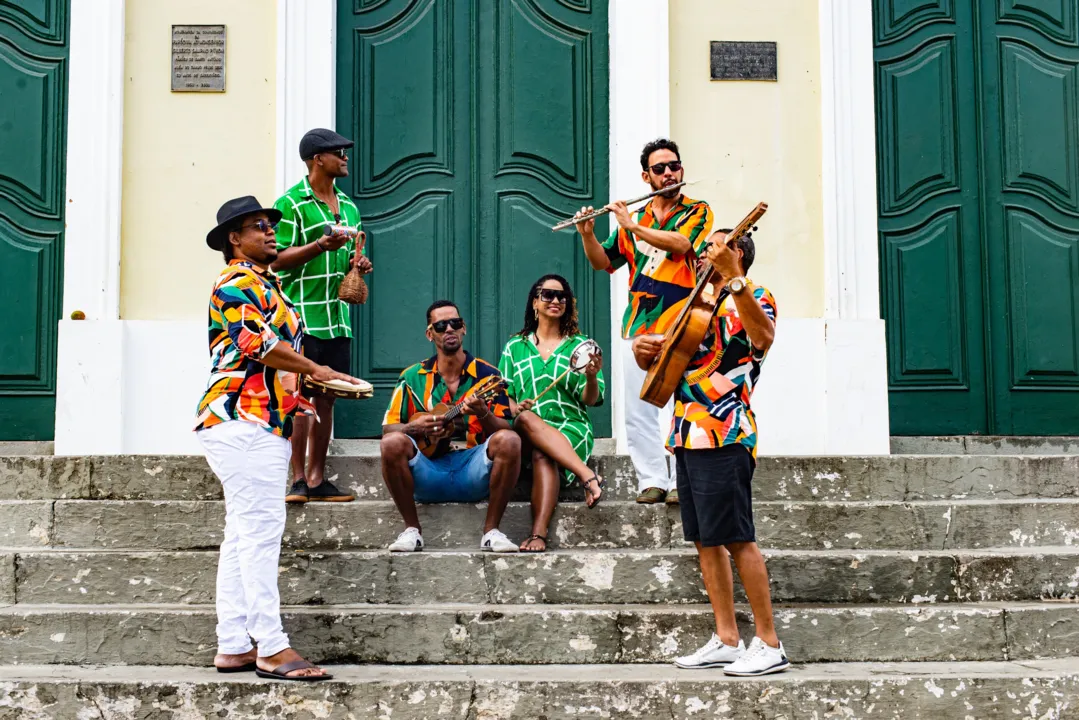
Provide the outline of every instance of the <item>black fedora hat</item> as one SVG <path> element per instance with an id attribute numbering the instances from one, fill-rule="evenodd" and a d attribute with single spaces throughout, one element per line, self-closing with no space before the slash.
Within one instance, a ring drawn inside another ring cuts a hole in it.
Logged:
<path id="1" fill-rule="evenodd" d="M 231 227 L 234 221 L 248 215 L 259 213 L 265 213 L 272 223 L 277 223 L 282 218 L 282 213 L 278 209 L 262 207 L 255 197 L 250 195 L 226 201 L 217 212 L 218 225 L 207 234 L 206 243 L 211 249 L 220 251 L 224 248 Z"/>

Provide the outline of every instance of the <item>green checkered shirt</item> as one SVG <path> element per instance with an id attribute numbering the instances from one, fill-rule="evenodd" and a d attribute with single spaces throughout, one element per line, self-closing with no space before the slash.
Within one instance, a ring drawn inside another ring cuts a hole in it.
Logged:
<path id="1" fill-rule="evenodd" d="M 343 337 L 352 338 L 349 305 L 338 299 L 338 291 L 343 278 L 350 268 L 350 260 L 355 248 L 355 242 L 350 240 L 336 251 L 322 253 L 307 263 L 278 273 L 285 293 L 297 308 L 303 320 L 305 333 L 321 339 Z M 289 190 L 273 204 L 283 215 L 277 230 L 277 245 L 279 251 L 292 247 L 300 247 L 314 242 L 323 236 L 325 225 L 340 224 L 358 228 L 362 227 L 358 207 L 344 191 L 336 189 L 340 212 L 340 223 L 336 222 L 330 207 L 316 197 L 306 176 L 302 181 Z"/>

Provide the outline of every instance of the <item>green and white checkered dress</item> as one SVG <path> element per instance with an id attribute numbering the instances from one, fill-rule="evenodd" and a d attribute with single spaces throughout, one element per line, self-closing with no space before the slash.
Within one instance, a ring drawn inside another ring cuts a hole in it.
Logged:
<path id="1" fill-rule="evenodd" d="M 323 252 L 307 263 L 278 273 L 285 293 L 298 310 L 303 320 L 305 334 L 325 340 L 341 337 L 352 338 L 349 305 L 337 298 L 343 277 L 350 269 L 350 261 L 355 249 L 355 242 L 350 240 L 336 251 Z M 292 247 L 301 247 L 315 242 L 322 236 L 327 225 L 341 224 L 360 229 L 362 225 L 358 208 L 348 195 L 340 190 L 336 190 L 340 213 L 340 223 L 336 222 L 330 207 L 316 197 L 306 176 L 302 181 L 288 190 L 273 206 L 284 214 L 277 228 L 277 245 L 279 251 Z"/>
<path id="2" fill-rule="evenodd" d="M 575 335 L 564 339 L 545 362 L 531 337 L 513 336 L 505 346 L 499 362 L 499 371 L 506 380 L 508 396 L 516 402 L 535 397 L 568 368 L 573 351 L 588 339 L 583 335 Z M 568 439 L 581 460 L 587 462 L 594 446 L 593 427 L 582 399 L 588 381 L 584 374 L 571 372 L 541 398 L 532 409 L 545 422 L 559 431 Z M 605 381 L 601 370 L 597 378 L 599 393 L 598 405 L 602 404 L 605 391 Z M 574 475 L 564 470 L 564 481 L 568 484 L 574 482 Z"/>

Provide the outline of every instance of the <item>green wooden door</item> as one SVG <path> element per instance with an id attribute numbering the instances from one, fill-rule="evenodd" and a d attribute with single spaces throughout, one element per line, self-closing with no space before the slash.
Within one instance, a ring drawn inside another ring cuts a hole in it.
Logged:
<path id="1" fill-rule="evenodd" d="M 66 0 L 0 0 L 0 286 L 3 290 L 5 329 L 0 346 L 0 440 L 47 440 L 53 438 L 55 418 L 56 352 L 62 281 L 68 34 L 68 6 Z"/>
<path id="2" fill-rule="evenodd" d="M 1079 434 L 1079 4 L 1074 0 L 1000 0 L 980 5 L 980 56 L 983 117 L 983 186 L 987 251 L 990 366 L 993 392 L 989 397 L 994 434 Z"/>
<path id="3" fill-rule="evenodd" d="M 522 324 L 527 290 L 540 275 L 553 271 L 567 276 L 579 298 L 582 329 L 610 351 L 609 283 L 606 275 L 592 272 L 572 233 L 552 233 L 549 227 L 584 204 L 606 203 L 608 184 L 607 3 L 590 0 L 360 0 L 338 3 L 338 130 L 357 140 L 350 176 L 344 184 L 361 208 L 375 272 L 369 279 L 371 299 L 354 314 L 354 369 L 377 388 L 374 400 L 342 404 L 338 411 L 338 437 L 366 437 L 379 434 L 389 392 L 402 368 L 434 352 L 424 335 L 424 310 L 436 298 L 456 300 L 469 325 L 466 348 L 495 364 L 505 342 Z M 611 435 L 609 406 L 595 413 L 598 435 Z"/>
<path id="4" fill-rule="evenodd" d="M 1079 246 L 1079 168 L 1077 154 L 1076 3 L 1066 0 L 924 1 L 874 0 L 878 158 L 878 197 L 882 305 L 887 323 L 891 423 L 893 434 L 1079 434 Z"/>

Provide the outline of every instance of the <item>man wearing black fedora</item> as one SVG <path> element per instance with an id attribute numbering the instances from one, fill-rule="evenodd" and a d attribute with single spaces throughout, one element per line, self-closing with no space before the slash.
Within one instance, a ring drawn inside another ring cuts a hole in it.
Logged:
<path id="1" fill-rule="evenodd" d="M 348 150 L 354 142 L 329 129 L 317 128 L 306 133 L 300 141 L 299 152 L 309 173 L 275 202 L 274 206 L 282 215 L 277 235 L 278 258 L 272 266 L 280 275 L 285 292 L 295 304 L 305 325 L 304 355 L 345 374 L 350 370 L 352 330 L 349 305 L 337 297 L 344 275 L 355 265 L 365 274 L 373 268 L 363 253 L 364 238 L 359 210 L 348 194 L 336 188 L 335 179 L 348 176 Z M 334 397 L 303 389 L 315 406 L 320 422 L 314 423 L 308 418 L 297 418 L 293 439 L 292 472 L 293 484 L 286 497 L 288 503 L 302 503 L 313 501 L 346 502 L 355 498 L 325 478 L 326 459 L 332 434 Z"/>
<path id="2" fill-rule="evenodd" d="M 296 408 L 309 405 L 297 393 L 297 372 L 321 381 L 355 379 L 301 355 L 304 324 L 269 266 L 279 256 L 274 228 L 282 214 L 274 208 L 264 208 L 252 195 L 227 201 L 217 213 L 218 224 L 206 237 L 207 246 L 222 253 L 227 265 L 216 280 L 209 302 L 209 344 L 212 366 L 207 388 L 198 405 L 196 433 L 211 468 L 223 486 L 226 514 L 224 538 L 221 544 L 216 590 L 218 652 L 213 663 L 220 672 L 254 671 L 261 677 L 302 681 L 324 680 L 332 677 L 293 650 L 280 622 L 278 582 L 278 563 L 285 520 L 285 484 L 291 452 L 290 438 Z"/>

